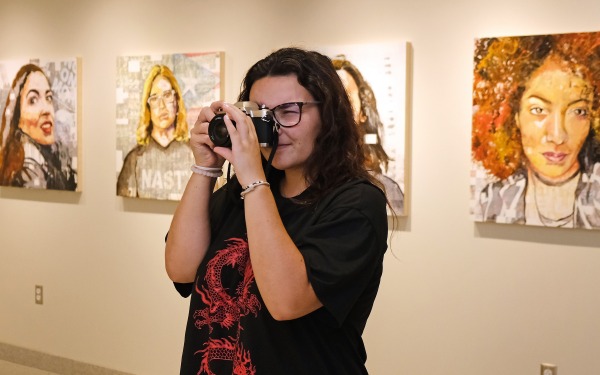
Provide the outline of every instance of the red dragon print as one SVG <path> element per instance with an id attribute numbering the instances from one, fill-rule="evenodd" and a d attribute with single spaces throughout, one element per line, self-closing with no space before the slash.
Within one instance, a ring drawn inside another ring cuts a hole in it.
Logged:
<path id="1" fill-rule="evenodd" d="M 228 239 L 226 248 L 216 252 L 215 257 L 208 262 L 205 278 L 206 285 L 199 286 L 198 279 L 195 285 L 195 289 L 207 307 L 195 311 L 193 316 L 196 328 L 201 329 L 205 326 L 209 329 L 209 333 L 213 333 L 213 325 L 218 325 L 227 329 L 234 328 L 237 336 L 218 339 L 212 338 L 205 344 L 205 348 L 195 353 L 203 355 L 198 375 L 205 373 L 211 375 L 215 374 L 210 370 L 209 363 L 214 360 L 225 360 L 233 362 L 234 375 L 248 375 L 255 374 L 255 369 L 251 362 L 250 353 L 238 344 L 240 328 L 240 317 L 252 314 L 256 317 L 261 305 L 256 295 L 252 294 L 249 290 L 254 281 L 254 276 L 250 261 L 247 241 L 239 238 Z M 233 291 L 224 287 L 221 279 L 223 267 L 229 267 L 237 270 L 243 278 Z"/>
<path id="2" fill-rule="evenodd" d="M 231 337 L 227 339 L 210 339 L 204 350 L 199 351 L 203 357 L 198 375 L 202 374 L 203 371 L 210 375 L 214 375 L 209 366 L 210 361 L 215 360 L 220 360 L 233 361 L 233 370 L 232 375 L 256 375 L 256 368 L 252 365 L 249 353 L 243 347 L 236 344 L 237 340 Z"/>

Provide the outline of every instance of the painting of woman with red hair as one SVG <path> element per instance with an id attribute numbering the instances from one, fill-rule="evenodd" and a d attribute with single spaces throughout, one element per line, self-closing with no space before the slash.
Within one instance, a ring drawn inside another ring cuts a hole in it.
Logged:
<path id="1" fill-rule="evenodd" d="M 565 34 L 477 39 L 475 44 L 473 95 L 472 157 L 473 161 L 472 190 L 473 198 L 472 213 L 475 221 L 483 221 L 555 227 L 596 229 L 600 228 L 600 84 L 600 33 L 573 33 Z"/>

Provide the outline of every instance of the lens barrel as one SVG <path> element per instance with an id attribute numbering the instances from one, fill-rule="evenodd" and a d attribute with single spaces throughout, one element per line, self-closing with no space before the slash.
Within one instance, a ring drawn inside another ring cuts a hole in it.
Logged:
<path id="1" fill-rule="evenodd" d="M 225 113 L 217 113 L 209 123 L 208 132 L 209 137 L 215 146 L 220 147 L 231 147 L 231 142 L 229 134 L 224 121 Z M 232 121 L 234 127 L 236 122 Z"/>

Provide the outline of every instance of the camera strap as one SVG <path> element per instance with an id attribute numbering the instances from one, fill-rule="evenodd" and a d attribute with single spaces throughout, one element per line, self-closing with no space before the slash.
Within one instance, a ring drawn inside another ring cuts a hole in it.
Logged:
<path id="1" fill-rule="evenodd" d="M 265 176 L 268 181 L 268 179 L 270 170 L 272 165 L 272 161 L 275 155 L 276 150 L 278 145 L 278 133 L 277 129 L 274 133 L 273 145 L 265 168 Z"/>

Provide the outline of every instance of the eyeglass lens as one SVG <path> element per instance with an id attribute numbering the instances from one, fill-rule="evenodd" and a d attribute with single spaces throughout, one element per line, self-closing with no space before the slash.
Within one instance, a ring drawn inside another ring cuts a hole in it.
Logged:
<path id="1" fill-rule="evenodd" d="M 295 126 L 300 122 L 301 118 L 302 106 L 305 103 L 299 102 L 295 102 L 291 103 L 286 103 L 279 105 L 272 110 L 275 118 L 278 123 L 282 126 L 287 127 Z"/>
<path id="2" fill-rule="evenodd" d="M 165 91 L 161 94 L 157 94 L 151 95 L 148 99 L 148 104 L 153 107 L 155 107 L 159 105 L 159 101 L 162 99 L 165 104 L 170 104 L 174 102 L 175 98 L 175 90 L 171 89 L 172 90 L 167 90 Z"/>

